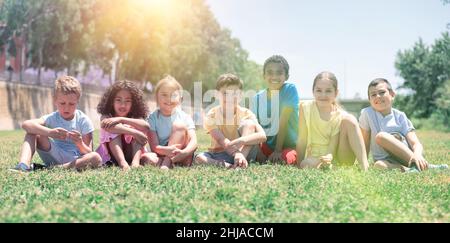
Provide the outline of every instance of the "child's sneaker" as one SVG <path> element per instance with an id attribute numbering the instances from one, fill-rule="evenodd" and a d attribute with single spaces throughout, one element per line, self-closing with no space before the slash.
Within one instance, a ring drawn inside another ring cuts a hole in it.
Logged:
<path id="1" fill-rule="evenodd" d="M 46 166 L 42 164 L 32 163 L 31 166 L 31 170 L 36 171 L 36 170 L 40 170 L 47 169 L 47 166 Z"/>
<path id="2" fill-rule="evenodd" d="M 442 170 L 447 169 L 449 168 L 447 164 L 428 164 L 428 169 L 433 169 L 440 170 L 438 169 Z"/>
<path id="3" fill-rule="evenodd" d="M 418 173 L 420 172 L 416 167 L 414 164 L 412 167 L 405 167 L 403 168 L 405 173 Z"/>
<path id="4" fill-rule="evenodd" d="M 428 164 L 428 169 L 431 170 L 441 170 L 448 169 L 448 165 L 446 164 L 437 164 L 439 165 L 433 164 Z M 407 168 L 406 167 L 404 172 L 408 173 L 415 172 L 421 172 L 417 169 L 416 165 L 412 165 L 411 167 Z"/>
<path id="5" fill-rule="evenodd" d="M 15 172 L 28 172 L 32 171 L 32 168 L 26 164 L 22 162 L 21 162 L 14 167 L 15 168 L 11 168 L 8 170 Z"/>

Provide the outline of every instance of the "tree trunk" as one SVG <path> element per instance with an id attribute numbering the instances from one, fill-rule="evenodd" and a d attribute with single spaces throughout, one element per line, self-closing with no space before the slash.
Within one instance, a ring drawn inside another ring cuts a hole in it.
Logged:
<path id="1" fill-rule="evenodd" d="M 40 82 L 41 78 L 41 66 L 38 67 L 37 83 L 39 86 L 41 82 L 41 80 Z"/>
<path id="2" fill-rule="evenodd" d="M 24 68 L 26 64 L 25 63 L 25 33 L 22 33 L 21 37 L 19 38 L 22 40 L 22 44 L 20 50 L 20 57 L 19 74 L 19 82 L 23 82 L 24 81 L 23 78 L 24 78 L 23 75 Z"/>
<path id="3" fill-rule="evenodd" d="M 121 56 L 119 52 L 117 54 L 117 58 L 115 62 L 114 72 L 114 76 L 113 81 L 114 82 L 118 80 L 120 80 L 120 72 Z"/>
<path id="4" fill-rule="evenodd" d="M 41 83 L 41 71 L 43 60 L 43 47 L 41 47 L 39 48 L 38 57 L 38 71 L 37 84 L 40 85 Z"/>

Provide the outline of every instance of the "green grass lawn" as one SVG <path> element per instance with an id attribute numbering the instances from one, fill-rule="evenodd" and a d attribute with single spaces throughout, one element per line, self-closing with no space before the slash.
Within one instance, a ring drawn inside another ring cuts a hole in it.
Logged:
<path id="1" fill-rule="evenodd" d="M 66 171 L 58 169 L 41 171 L 25 174 L 16 174 L 6 170 L 17 163 L 20 146 L 24 133 L 20 131 L 0 132 L 0 222 L 450 222 L 450 171 L 429 171 L 413 174 L 405 174 L 395 171 L 377 171 L 371 170 L 367 173 L 360 172 L 356 168 L 340 168 L 330 171 L 300 170 L 290 166 L 253 164 L 246 170 L 228 170 L 206 166 L 195 166 L 191 168 L 177 168 L 167 172 L 151 167 L 141 168 L 125 173 L 116 168 L 109 168 L 82 172 Z M 450 134 L 420 130 L 418 134 L 426 149 L 425 157 L 432 163 L 450 163 Z M 209 139 L 203 131 L 198 131 L 200 147 L 198 151 L 204 151 L 209 144 Z M 37 155 L 33 161 L 40 162 Z"/>

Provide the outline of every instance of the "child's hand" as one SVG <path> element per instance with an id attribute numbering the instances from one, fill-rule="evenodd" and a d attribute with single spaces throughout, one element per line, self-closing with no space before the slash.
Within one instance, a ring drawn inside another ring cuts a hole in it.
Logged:
<path id="1" fill-rule="evenodd" d="M 234 154 L 239 151 L 239 148 L 238 147 L 234 145 L 230 145 L 231 143 L 230 141 L 226 141 L 225 143 L 225 147 L 224 148 L 227 153 L 231 155 Z"/>
<path id="2" fill-rule="evenodd" d="M 238 138 L 232 141 L 227 144 L 226 143 L 226 147 L 232 148 L 236 150 L 241 150 L 244 145 L 245 145 L 244 141 L 240 138 Z"/>
<path id="3" fill-rule="evenodd" d="M 73 130 L 75 131 L 68 132 L 68 137 L 73 143 L 78 144 L 82 143 L 83 142 L 82 140 L 82 136 L 80 132 Z"/>
<path id="4" fill-rule="evenodd" d="M 280 152 L 274 151 L 268 158 L 268 160 L 274 163 L 280 163 L 282 160 L 283 162 L 282 157 L 282 153 Z"/>
<path id="5" fill-rule="evenodd" d="M 136 130 L 135 134 L 133 136 L 139 144 L 143 146 L 148 142 L 148 138 L 147 135 L 140 131 Z"/>
<path id="6" fill-rule="evenodd" d="M 167 156 L 171 158 L 173 155 L 174 157 L 173 152 L 178 149 L 181 148 L 181 144 L 172 144 L 174 145 L 163 146 L 159 146 L 161 145 L 156 146 L 157 151 L 158 151 L 157 153 L 161 155 Z"/>
<path id="7" fill-rule="evenodd" d="M 326 154 L 328 155 L 320 156 L 319 158 L 321 165 L 322 165 L 326 166 L 331 165 L 333 158 L 332 154 Z"/>
<path id="8" fill-rule="evenodd" d="M 422 171 L 428 169 L 428 163 L 421 154 L 417 153 L 417 155 L 415 152 L 411 159 L 411 162 L 415 163 L 415 164 L 419 171 Z"/>
<path id="9" fill-rule="evenodd" d="M 178 162 L 182 160 L 186 157 L 187 157 L 188 153 L 184 150 L 178 149 L 178 148 L 174 150 L 171 155 L 172 156 L 171 158 L 173 162 Z"/>
<path id="10" fill-rule="evenodd" d="M 174 152 L 178 150 L 179 150 L 179 149 L 181 146 L 181 144 L 175 144 L 171 145 L 165 146 L 166 151 L 168 152 L 168 156 L 171 157 L 175 155 Z"/>
<path id="11" fill-rule="evenodd" d="M 63 128 L 53 128 L 55 129 L 51 129 L 49 133 L 49 137 L 51 137 L 57 139 L 64 140 L 66 139 L 68 135 L 68 131 Z"/>
<path id="12" fill-rule="evenodd" d="M 101 121 L 101 128 L 106 129 L 111 128 L 120 123 L 121 123 L 121 118 L 119 117 L 113 117 L 109 118 L 106 118 Z"/>
<path id="13" fill-rule="evenodd" d="M 234 163 L 233 168 L 237 168 L 238 167 L 242 168 L 246 168 L 248 167 L 248 163 L 245 157 L 242 153 L 238 152 L 237 152 L 234 157 Z"/>

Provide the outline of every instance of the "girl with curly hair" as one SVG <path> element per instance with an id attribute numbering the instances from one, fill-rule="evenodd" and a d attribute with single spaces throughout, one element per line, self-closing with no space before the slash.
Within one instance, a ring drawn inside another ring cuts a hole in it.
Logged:
<path id="1" fill-rule="evenodd" d="M 124 170 L 128 170 L 132 167 L 138 167 L 153 161 L 157 154 L 151 153 L 146 153 L 145 145 L 148 143 L 147 133 L 149 129 L 149 125 L 145 120 L 149 113 L 149 109 L 147 105 L 144 101 L 143 92 L 131 81 L 124 80 L 115 82 L 104 94 L 100 102 L 97 107 L 97 111 L 101 116 L 100 145 L 97 151 L 100 155 L 104 164 L 109 165 L 117 165 Z"/>

